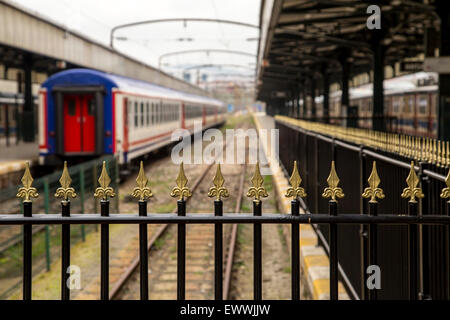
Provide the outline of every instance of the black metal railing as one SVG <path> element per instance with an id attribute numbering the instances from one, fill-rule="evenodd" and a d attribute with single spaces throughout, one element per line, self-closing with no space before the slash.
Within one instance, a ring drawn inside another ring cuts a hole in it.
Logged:
<path id="1" fill-rule="evenodd" d="M 364 223 L 351 225 L 337 224 L 337 231 L 328 223 L 315 226 L 322 245 L 329 254 L 332 265 L 338 261 L 339 276 L 351 296 L 356 299 L 449 299 L 450 284 L 449 241 L 449 224 L 408 223 L 404 224 L 374 224 L 369 222 L 380 219 L 379 211 L 388 219 L 399 217 L 423 222 L 431 216 L 449 217 L 449 192 L 445 193 L 450 183 L 449 169 L 450 165 L 449 142 L 355 129 L 336 128 L 330 125 L 314 124 L 279 116 L 275 124 L 282 142 L 291 147 L 280 153 L 281 163 L 286 171 L 290 171 L 295 160 L 299 162 L 299 169 L 309 196 L 301 203 L 305 212 L 323 213 L 329 209 L 320 198 L 328 174 L 330 159 L 335 161 L 345 195 L 339 202 L 339 211 L 362 218 Z M 375 204 L 362 199 L 368 175 L 371 171 L 375 160 L 386 199 Z M 405 178 L 412 172 L 417 173 L 416 187 L 424 194 L 411 202 L 400 199 L 405 190 Z M 382 271 L 381 290 L 369 290 L 366 285 L 367 269 L 375 261 Z"/>
<path id="2" fill-rule="evenodd" d="M 262 223 L 290 224 L 294 226 L 301 224 L 329 224 L 330 226 L 367 224 L 371 226 L 386 225 L 404 225 L 408 226 L 427 225 L 449 225 L 450 217 L 430 215 L 421 217 L 417 216 L 367 215 L 341 214 L 337 215 L 314 214 L 298 215 L 294 213 L 299 204 L 299 200 L 292 200 L 294 214 L 266 214 L 259 216 L 244 214 L 229 214 L 218 216 L 211 214 L 191 214 L 183 215 L 185 200 L 178 201 L 180 211 L 176 214 L 122 215 L 118 214 L 106 215 L 109 203 L 105 200 L 103 207 L 105 211 L 101 214 L 79 215 L 79 214 L 67 216 L 57 215 L 31 215 L 31 203 L 25 203 L 26 216 L 12 215 L 0 215 L 1 224 L 10 224 L 24 225 L 24 247 L 23 300 L 31 300 L 32 281 L 31 262 L 32 257 L 29 227 L 35 224 L 50 224 L 67 226 L 81 224 L 100 224 L 107 227 L 111 224 L 134 224 L 141 225 L 166 223 L 179 225 L 179 230 L 187 224 L 212 224 L 219 225 L 235 223 L 245 223 L 260 227 Z M 185 299 L 185 232 L 178 232 L 178 254 L 177 297 L 180 301 Z M 254 300 L 260 300 L 262 295 L 261 233 L 254 236 Z M 101 239 L 101 300 L 108 300 L 108 240 Z M 295 267 L 292 271 L 292 299 L 300 299 L 300 288 L 299 251 L 295 241 L 292 245 L 292 263 Z M 337 299 L 338 273 L 337 265 L 338 248 L 330 242 L 331 252 L 330 285 L 331 299 Z M 220 258 L 215 262 L 215 280 L 220 282 L 222 271 L 220 260 L 221 242 L 220 238 L 215 238 L 215 256 Z M 147 269 L 140 268 L 141 288 L 141 299 L 148 300 L 148 278 Z M 141 263 L 146 261 L 146 249 L 144 245 L 145 239 L 140 233 L 140 253 Z M 69 299 L 70 295 L 66 285 L 68 280 L 63 277 L 61 281 L 62 299 Z M 364 254 L 371 257 L 371 263 L 377 263 L 377 255 L 374 246 L 370 246 Z M 68 255 L 71 243 L 67 239 L 62 241 L 62 250 Z M 218 282 L 215 286 L 215 299 L 220 300 L 223 293 Z M 411 288 L 417 285 L 415 281 L 417 271 L 411 270 Z M 65 259 L 62 263 L 62 270 L 66 270 L 70 263 L 70 259 Z M 334 235 L 330 236 L 330 240 L 338 236 L 338 229 L 334 227 Z M 411 253 L 417 252 L 417 247 L 411 247 Z M 376 299 L 376 293 L 369 298 Z M 336 208 L 334 203 L 329 208 Z M 373 293 L 378 290 L 369 290 Z M 141 204 L 141 210 L 145 210 Z"/>
<path id="3" fill-rule="evenodd" d="M 323 245 L 328 249 L 330 261 L 329 276 L 330 299 L 337 300 L 339 296 L 338 287 L 339 278 L 343 280 L 351 293 L 356 290 L 354 270 L 348 268 L 349 257 L 356 256 L 357 260 L 353 259 L 361 273 L 358 277 L 363 284 L 367 280 L 366 267 L 370 265 L 379 265 L 383 271 L 381 275 L 382 283 L 381 289 L 371 289 L 361 284 L 361 291 L 353 298 L 384 299 L 400 292 L 395 298 L 418 299 L 429 295 L 434 298 L 448 299 L 448 296 L 431 296 L 435 292 L 448 292 L 448 278 L 440 283 L 440 288 L 433 288 L 431 281 L 424 285 L 428 270 L 424 268 L 424 257 L 431 257 L 431 253 L 426 253 L 423 240 L 423 228 L 433 227 L 445 229 L 444 266 L 440 269 L 448 271 L 448 230 L 450 218 L 447 214 L 423 214 L 423 205 L 428 192 L 422 193 L 422 189 L 418 187 L 417 166 L 409 165 L 408 187 L 403 189 L 402 197 L 410 198 L 405 212 L 400 210 L 393 214 L 386 210 L 385 201 L 379 203 L 377 200 L 389 195 L 387 188 L 383 191 L 378 184 L 386 185 L 385 166 L 381 166 L 383 181 L 379 178 L 374 161 L 368 181 L 369 186 L 364 188 L 367 169 L 364 162 L 356 172 L 362 172 L 364 179 L 354 188 L 347 182 L 353 183 L 351 177 L 343 176 L 342 187 L 337 186 L 340 182 L 336 172 L 347 167 L 340 157 L 339 147 L 356 151 L 359 156 L 377 158 L 378 162 L 400 165 L 403 182 L 408 164 L 362 148 L 312 133 L 277 122 L 282 137 L 295 149 L 303 146 L 298 142 L 313 137 L 313 145 L 317 146 L 319 142 L 331 142 L 333 158 L 338 161 L 331 163 L 331 172 L 327 162 L 328 184 L 323 190 L 319 166 L 315 166 L 315 176 L 306 170 L 305 189 L 301 186 L 300 173 L 305 170 L 305 166 L 299 168 L 294 160 L 290 187 L 286 192 L 285 197 L 292 197 L 290 214 L 262 214 L 263 197 L 268 195 L 263 186 L 263 181 L 257 164 L 247 196 L 253 198 L 253 214 L 223 214 L 223 204 L 220 198 L 229 192 L 223 186 L 223 179 L 214 179 L 216 186 L 210 189 L 210 196 L 217 196 L 212 205 L 215 213 L 205 214 L 186 214 L 186 197 L 193 195 L 186 185 L 187 181 L 181 165 L 177 183 L 171 195 L 177 198 L 177 214 L 147 214 L 147 200 L 152 194 L 142 167 L 137 179 L 138 185 L 133 191 L 132 196 L 139 197 L 138 214 L 110 214 L 110 197 L 116 196 L 113 188 L 109 187 L 110 180 L 104 163 L 94 196 L 101 199 L 100 214 L 70 214 L 70 199 L 76 196 L 74 189 L 70 187 L 71 180 L 66 166 L 60 179 L 61 185 L 55 195 L 62 198 L 60 214 L 33 214 L 31 198 L 38 196 L 37 191 L 32 185 L 32 180 L 28 167 L 22 180 L 24 186 L 19 189 L 18 196 L 24 198 L 22 214 L 0 215 L 0 225 L 20 225 L 24 226 L 23 239 L 23 300 L 32 300 L 32 225 L 62 225 L 61 257 L 61 299 L 66 300 L 70 299 L 69 275 L 67 271 L 70 266 L 70 229 L 72 225 L 101 224 L 100 283 L 100 299 L 109 300 L 109 225 L 114 224 L 139 224 L 140 293 L 141 300 L 148 300 L 148 267 L 147 224 L 174 224 L 178 225 L 177 240 L 177 299 L 185 301 L 186 285 L 186 224 L 214 224 L 214 282 L 214 298 L 222 301 L 223 259 L 222 225 L 232 223 L 253 224 L 253 299 L 262 300 L 262 237 L 261 226 L 266 223 L 291 224 L 291 272 L 292 300 L 299 300 L 301 284 L 300 273 L 300 224 L 319 225 L 318 232 Z M 407 261 L 406 269 L 401 269 L 400 275 L 406 286 L 399 291 L 383 280 L 392 278 L 391 272 L 401 263 L 393 254 L 398 254 L 390 237 L 395 237 L 399 232 L 406 247 L 400 246 Z M 367 214 L 354 214 L 347 203 L 360 202 Z M 318 213 L 300 214 L 300 207 L 308 209 L 304 201 L 305 196 L 307 205 L 315 206 Z M 320 156 L 314 155 L 315 164 L 324 165 Z M 450 196 L 450 186 L 441 191 L 442 195 Z M 361 230 L 356 239 L 350 228 Z M 318 189 L 324 198 L 331 198 L 327 201 L 319 201 Z M 360 242 L 361 246 L 350 246 L 351 241 Z M 426 170 L 419 170 L 419 175 L 426 174 Z M 434 173 L 427 176 L 442 177 Z M 309 154 L 318 150 L 311 148 Z M 392 290 L 388 295 L 384 290 Z M 291 144 L 296 138 L 297 144 Z M 309 163 L 304 159 L 309 170 Z"/>

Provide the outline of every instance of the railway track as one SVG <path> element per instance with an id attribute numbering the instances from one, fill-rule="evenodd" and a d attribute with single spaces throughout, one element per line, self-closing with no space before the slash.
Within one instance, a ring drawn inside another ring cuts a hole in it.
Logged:
<path id="1" fill-rule="evenodd" d="M 135 271 L 139 265 L 139 260 L 137 252 L 138 242 L 137 237 L 132 230 L 127 230 L 131 236 L 120 233 L 120 239 L 125 235 L 122 244 L 129 242 L 126 246 L 113 248 L 117 254 L 111 255 L 110 266 L 110 299 L 120 299 L 124 297 L 123 289 L 127 287 L 134 277 L 140 273 Z M 228 168 L 233 168 L 232 173 L 223 171 L 226 181 L 226 186 L 236 188 L 230 192 L 231 198 L 224 201 L 224 212 L 240 212 L 241 203 L 244 186 L 245 170 L 245 165 L 234 166 Z M 195 199 L 202 199 L 199 205 L 208 205 L 203 209 L 199 211 L 203 212 L 212 210 L 212 201 L 204 201 L 205 194 L 208 190 L 211 184 L 213 174 L 216 170 L 211 170 L 214 166 L 215 160 L 213 163 L 205 166 L 204 168 L 196 166 L 186 167 L 186 173 L 191 176 L 198 176 L 191 188 L 194 194 L 201 193 L 193 197 Z M 223 251 L 224 271 L 223 295 L 224 299 L 228 299 L 230 288 L 231 274 L 237 234 L 237 225 L 224 225 Z M 82 266 L 84 263 L 76 258 L 80 256 L 74 250 L 74 264 L 80 264 L 85 271 L 83 281 L 84 285 L 82 291 L 78 291 L 73 292 L 72 299 L 98 299 L 99 279 L 96 279 L 96 271 L 98 267 L 96 259 L 89 259 L 89 265 Z M 149 225 L 149 240 L 148 249 L 151 253 L 155 251 L 162 252 L 160 244 L 165 235 L 170 232 L 170 226 L 162 225 Z M 213 225 L 206 225 L 210 230 L 203 225 L 204 229 L 194 230 L 191 233 L 188 226 L 187 235 L 191 234 L 209 234 L 213 236 Z M 189 252 L 190 241 L 197 242 L 198 245 L 210 242 L 208 247 L 212 249 L 211 243 L 213 239 L 193 239 L 187 239 L 188 247 Z M 121 182 L 121 188 L 128 190 L 131 184 L 131 179 L 127 179 Z M 89 250 L 95 253 L 97 241 L 95 240 L 96 234 L 93 234 L 89 243 L 93 243 L 93 247 Z M 129 210 L 123 212 L 134 212 L 134 200 L 125 205 Z M 189 254 L 187 251 L 187 274 L 189 274 Z M 165 169 L 169 171 L 164 173 L 166 178 L 170 174 L 172 169 Z M 165 196 L 155 201 L 160 205 Z M 189 298 L 189 286 L 186 287 L 187 298 Z M 247 124 L 236 126 L 245 128 Z M 223 154 L 228 146 L 224 146 Z M 150 264 L 150 269 L 154 261 L 152 260 Z M 208 259 L 214 261 L 213 256 Z M 152 278 L 150 274 L 150 283 L 152 283 Z M 196 205 L 190 205 L 192 209 Z M 187 284 L 191 280 L 187 278 Z M 194 251 L 193 256 L 198 254 Z M 53 294 L 44 298 L 49 297 L 53 297 Z M 193 245 L 195 251 L 197 246 Z M 206 256 L 202 258 L 206 261 Z M 206 179 L 207 175 L 211 178 Z M 199 278 L 197 274 L 195 278 Z M 139 293 L 139 289 L 135 292 Z M 15 298 L 15 294 L 11 297 Z"/>
<path id="2" fill-rule="evenodd" d="M 139 262 L 139 256 L 137 255 L 110 291 L 110 300 L 127 299 L 139 299 L 138 292 L 139 274 L 138 270 Z M 238 224 L 225 225 L 224 235 L 223 280 L 223 299 L 229 299 L 232 268 L 237 236 Z M 210 255 L 211 247 L 201 245 L 212 241 L 213 229 L 213 225 L 192 225 L 187 232 L 187 237 L 186 242 L 196 244 L 195 258 L 211 259 Z M 242 164 L 240 170 L 237 181 L 226 180 L 228 185 L 239 185 L 238 189 L 236 193 L 230 195 L 236 195 L 236 202 L 234 212 L 239 213 L 241 209 L 245 178 L 246 168 L 246 164 Z M 191 187 L 193 196 L 187 200 L 194 198 L 196 193 L 206 193 L 206 190 L 199 190 L 209 185 L 209 181 L 202 183 L 209 174 L 213 173 L 214 163 L 207 165 Z M 148 245 L 148 251 L 151 251 L 162 237 L 166 234 L 173 225 L 166 224 L 161 226 L 152 236 Z M 198 264 L 199 259 L 189 259 L 189 252 L 186 264 L 186 270 L 192 269 L 199 273 L 203 271 L 198 271 L 199 267 L 208 273 L 209 265 L 204 263 Z M 192 287 L 187 284 L 186 291 L 187 298 L 199 298 L 195 293 L 200 287 L 198 277 L 194 277 L 197 285 Z M 202 279 L 210 283 L 213 281 L 207 276 Z M 161 298 L 170 298 L 166 295 L 160 295 Z M 129 282 L 133 282 L 132 288 L 129 288 Z M 175 247 L 175 242 L 169 246 Z M 170 290 L 174 288 L 168 286 L 167 289 Z M 202 251 L 208 251 L 202 255 Z M 227 146 L 225 146 L 223 152 Z"/>

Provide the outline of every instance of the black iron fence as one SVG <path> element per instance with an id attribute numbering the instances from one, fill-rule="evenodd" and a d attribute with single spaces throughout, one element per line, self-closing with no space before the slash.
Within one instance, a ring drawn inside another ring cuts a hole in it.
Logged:
<path id="1" fill-rule="evenodd" d="M 71 201 L 71 209 L 72 213 L 98 212 L 100 207 L 100 201 L 89 196 L 98 185 L 98 174 L 102 168 L 103 160 L 108 163 L 108 171 L 111 177 L 111 186 L 118 188 L 119 172 L 117 159 L 112 156 L 106 156 L 72 166 L 69 170 L 72 180 L 71 185 L 77 190 L 78 196 Z M 40 195 L 33 203 L 34 211 L 50 214 L 60 209 L 60 201 L 53 196 L 54 192 L 60 184 L 59 180 L 63 170 L 55 170 L 53 173 L 34 179 L 33 186 Z M 33 227 L 33 244 L 37 247 L 44 247 L 42 254 L 45 258 L 45 263 L 35 265 L 33 270 L 50 270 L 51 262 L 59 258 L 59 252 L 52 249 L 54 244 L 59 242 L 59 229 L 46 225 Z M 9 269 L 9 274 L 18 272 L 19 262 L 14 259 L 8 259 L 7 255 L 21 246 L 22 232 L 17 226 L 0 226 L 0 255 L 1 259 L 0 266 L 5 270 Z M 22 206 L 18 205 L 17 192 L 17 180 L 13 186 L 0 189 L 0 214 L 11 214 L 22 213 Z M 80 225 L 72 229 L 72 244 L 80 241 L 84 241 L 88 233 L 96 229 L 96 225 Z M 8 296 L 16 287 L 19 283 L 15 283 L 11 286 L 2 286 L 0 290 L 0 299 Z M 119 211 L 117 196 L 111 204 L 115 212 Z M 39 236 L 44 232 L 44 237 Z"/>
<path id="2" fill-rule="evenodd" d="M 330 170 L 330 159 L 334 161 L 340 178 L 340 187 L 345 191 L 345 197 L 339 200 L 339 218 L 342 212 L 356 219 L 365 220 L 361 224 L 345 225 L 339 224 L 336 230 L 326 224 L 319 224 L 316 229 L 323 245 L 331 257 L 332 264 L 339 260 L 341 278 L 353 298 L 365 299 L 369 298 L 388 299 L 449 299 L 450 280 L 449 259 L 449 227 L 447 223 L 429 225 L 423 222 L 432 216 L 449 217 L 450 179 L 449 172 L 450 158 L 449 142 L 356 129 L 343 128 L 277 116 L 276 126 L 280 131 L 280 141 L 291 147 L 280 154 L 281 162 L 286 170 L 290 171 L 295 160 L 299 162 L 299 170 L 309 195 L 303 203 L 304 211 L 318 213 L 322 217 L 329 209 L 321 198 Z M 381 182 L 379 186 L 385 196 L 380 202 L 367 201 L 361 197 L 367 185 L 367 179 L 372 171 L 374 160 Z M 377 264 L 381 271 L 381 290 L 369 290 L 366 284 L 368 265 Z M 412 219 L 422 223 L 377 225 L 365 224 L 376 216 L 379 211 L 388 219 Z"/>
<path id="3" fill-rule="evenodd" d="M 300 300 L 300 269 L 299 224 L 318 225 L 323 245 L 328 249 L 330 260 L 330 299 L 338 299 L 338 281 L 340 276 L 355 298 L 373 299 L 400 298 L 416 299 L 426 297 L 446 299 L 448 295 L 448 228 L 450 217 L 442 213 L 445 206 L 439 207 L 428 206 L 430 214 L 423 214 L 425 198 L 433 196 L 430 186 L 423 190 L 418 186 L 419 178 L 423 186 L 424 174 L 436 180 L 443 178 L 440 174 L 370 150 L 302 129 L 286 122 L 277 121 L 282 140 L 294 148 L 294 152 L 283 153 L 283 161 L 286 166 L 292 163 L 291 187 L 286 190 L 285 197 L 292 197 L 292 214 L 262 214 L 262 198 L 268 196 L 257 164 L 247 196 L 253 198 L 253 214 L 223 214 L 222 198 L 228 195 L 222 175 L 217 174 L 208 196 L 217 198 L 213 202 L 214 214 L 186 214 L 186 198 L 192 196 L 182 165 L 171 195 L 177 198 L 177 214 L 147 214 L 147 199 L 152 196 L 142 165 L 132 195 L 138 199 L 138 214 L 110 214 L 110 198 L 116 196 L 104 162 L 98 182 L 100 186 L 95 190 L 94 196 L 100 199 L 100 214 L 70 214 L 70 199 L 77 196 L 66 166 L 60 179 L 61 187 L 56 190 L 55 196 L 62 198 L 60 214 L 32 214 L 32 199 L 38 197 L 37 191 L 32 185 L 32 177 L 27 167 L 17 196 L 23 198 L 23 214 L 0 215 L 0 225 L 23 225 L 23 299 L 28 300 L 32 299 L 32 225 L 62 225 L 61 255 L 61 299 L 70 299 L 70 229 L 72 225 L 89 224 L 100 224 L 101 262 L 100 299 L 109 300 L 109 224 L 139 224 L 140 291 L 142 300 L 148 299 L 148 277 L 147 224 L 177 224 L 177 299 L 185 300 L 186 224 L 214 224 L 215 300 L 222 300 L 223 266 L 222 225 L 228 223 L 245 223 L 253 225 L 253 292 L 255 300 L 262 300 L 262 240 L 261 225 L 265 223 L 288 224 L 292 227 L 291 259 L 292 267 L 291 274 L 292 300 Z M 368 276 L 365 272 L 367 265 L 379 265 L 381 269 L 381 289 L 371 289 L 364 285 Z M 397 185 L 402 196 L 410 200 L 399 201 L 396 208 L 393 203 L 397 197 L 393 191 Z M 300 214 L 300 206 L 307 208 L 303 199 L 318 213 Z M 360 168 L 350 161 L 351 152 L 355 152 L 360 158 Z M 439 189 L 443 197 L 450 197 L 450 187 Z M 357 211 L 356 199 L 360 199 L 361 210 Z M 379 163 L 380 179 L 373 158 Z M 389 166 L 399 166 L 394 170 L 388 175 Z M 296 156 L 301 160 L 299 169 L 295 160 Z M 401 187 L 407 175 L 407 188 Z M 340 184 L 337 172 L 344 178 Z M 392 199 L 377 202 L 385 196 Z M 319 200 L 320 194 L 329 201 Z M 301 186 L 303 174 L 305 189 Z"/>

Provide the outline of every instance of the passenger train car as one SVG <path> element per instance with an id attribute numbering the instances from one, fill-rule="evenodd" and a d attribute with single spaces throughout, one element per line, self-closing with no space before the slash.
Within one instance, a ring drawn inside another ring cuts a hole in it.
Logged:
<path id="1" fill-rule="evenodd" d="M 391 118 L 393 125 L 390 130 L 400 133 L 436 138 L 437 136 L 437 113 L 438 103 L 437 99 L 438 87 L 438 77 L 437 73 L 420 72 L 385 80 L 384 83 L 384 100 L 385 116 Z M 358 126 L 364 128 L 371 128 L 371 117 L 373 112 L 372 101 L 372 84 L 367 84 L 362 86 L 351 88 L 349 92 L 350 97 L 350 105 L 357 107 Z M 329 105 L 330 118 L 337 117 L 331 122 L 340 123 L 339 117 L 345 115 L 341 107 L 341 91 L 330 92 Z M 315 99 L 317 111 L 319 118 L 323 113 L 323 97 L 320 96 Z M 310 101 L 307 105 L 308 112 L 310 112 Z"/>
<path id="2" fill-rule="evenodd" d="M 120 165 L 125 165 L 134 159 L 171 143 L 171 135 L 174 130 L 184 128 L 194 134 L 194 122 L 200 122 L 203 129 L 224 123 L 226 110 L 224 103 L 211 98 L 184 93 L 142 81 L 88 69 L 71 69 L 54 74 L 43 83 L 39 95 L 39 162 L 45 165 L 55 165 L 68 158 L 77 159 L 109 154 L 118 156 Z"/>

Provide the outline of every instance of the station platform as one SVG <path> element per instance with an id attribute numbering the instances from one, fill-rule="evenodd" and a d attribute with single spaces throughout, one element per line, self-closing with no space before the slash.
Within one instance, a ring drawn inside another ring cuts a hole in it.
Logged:
<path id="1" fill-rule="evenodd" d="M 0 189 L 8 187 L 12 185 L 19 185 L 21 176 L 25 167 L 25 163 L 29 162 L 31 167 L 32 166 L 37 163 L 38 159 L 39 150 L 37 142 L 29 143 L 20 142 L 17 146 L 12 139 L 10 146 L 6 146 L 4 139 L 1 139 L 0 144 Z"/>
<path id="2" fill-rule="evenodd" d="M 328 256 L 323 248 L 319 245 L 319 241 L 312 225 L 302 224 L 300 227 L 300 259 L 301 267 L 304 272 L 305 281 L 314 300 L 328 300 L 330 297 L 329 282 L 329 261 Z M 289 185 L 289 178 L 282 168 L 277 154 L 272 154 L 271 140 L 260 139 L 260 145 L 264 150 L 266 156 L 271 170 L 274 187 L 277 194 L 277 200 L 279 211 L 288 215 L 291 211 L 291 199 L 284 196 Z M 275 129 L 275 122 L 274 118 L 263 113 L 253 113 L 254 122 L 258 130 L 271 130 Z M 348 300 L 349 297 L 342 283 L 339 281 L 339 300 Z M 286 238 L 290 240 L 290 228 L 286 223 L 283 227 L 283 232 Z"/>

